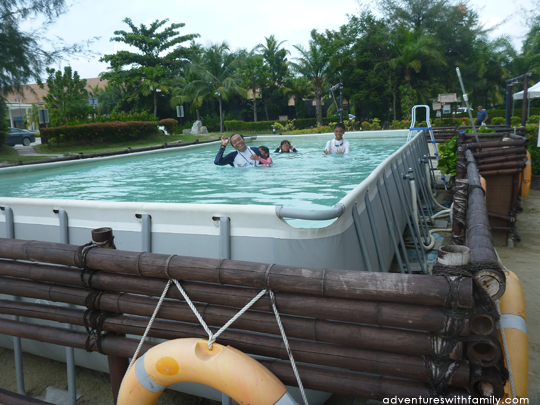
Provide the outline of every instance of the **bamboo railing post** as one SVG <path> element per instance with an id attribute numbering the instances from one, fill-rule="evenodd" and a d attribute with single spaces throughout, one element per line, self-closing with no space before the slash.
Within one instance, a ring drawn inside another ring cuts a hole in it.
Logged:
<path id="1" fill-rule="evenodd" d="M 123 378 L 127 371 L 129 364 L 129 359 L 118 355 L 109 354 L 107 355 L 109 370 L 112 393 L 113 393 L 113 402 L 116 404 L 121 385 Z M 113 230 L 110 228 L 98 228 L 91 231 L 92 241 L 97 248 L 117 249 L 114 242 Z M 121 333 L 116 333 L 117 336 L 121 337 L 125 337 L 125 334 Z"/>

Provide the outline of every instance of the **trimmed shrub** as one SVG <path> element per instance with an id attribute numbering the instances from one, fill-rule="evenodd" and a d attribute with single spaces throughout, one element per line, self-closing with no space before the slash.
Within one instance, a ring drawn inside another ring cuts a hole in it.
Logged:
<path id="1" fill-rule="evenodd" d="M 491 124 L 496 125 L 504 125 L 506 123 L 506 119 L 502 117 L 493 117 L 495 118 L 491 119 Z"/>
<path id="2" fill-rule="evenodd" d="M 168 119 L 164 119 L 159 121 L 158 124 L 160 126 L 164 126 L 167 132 L 167 133 L 171 135 L 176 133 L 178 128 L 178 123 L 175 119 L 169 118 Z"/>
<path id="3" fill-rule="evenodd" d="M 296 129 L 317 128 L 317 122 L 316 118 L 305 118 L 303 119 L 298 119 L 283 121 L 269 121 L 249 122 L 237 120 L 226 120 L 224 123 L 227 131 L 245 131 L 262 132 L 262 131 L 272 133 L 272 127 L 276 122 L 285 128 L 293 122 L 294 128 Z M 327 125 L 333 121 L 337 121 L 336 117 L 323 118 L 323 125 Z M 275 131 L 278 131 L 277 127 Z"/>
<path id="4" fill-rule="evenodd" d="M 516 116 L 512 116 L 511 119 L 511 127 L 517 127 L 521 126 L 521 117 Z"/>
<path id="5" fill-rule="evenodd" d="M 65 126 L 49 128 L 42 128 L 40 133 L 52 143 L 77 142 L 83 144 L 109 143 L 120 142 L 151 137 L 159 133 L 155 122 L 141 121 L 121 122 L 118 121 L 114 122 L 109 122 L 85 124 L 77 126 Z"/>
<path id="6" fill-rule="evenodd" d="M 526 120 L 526 124 L 534 125 L 538 125 L 539 123 L 539 116 L 537 115 L 531 115 L 527 121 Z"/>
<path id="7" fill-rule="evenodd" d="M 393 120 L 390 125 L 389 128 L 390 129 L 406 129 L 410 128 L 410 126 L 411 122 L 408 120 Z"/>

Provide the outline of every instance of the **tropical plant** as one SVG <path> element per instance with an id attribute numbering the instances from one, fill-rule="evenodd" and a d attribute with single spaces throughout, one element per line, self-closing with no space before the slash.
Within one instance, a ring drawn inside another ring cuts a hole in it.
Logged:
<path id="1" fill-rule="evenodd" d="M 63 73 L 59 70 L 57 71 L 51 68 L 47 68 L 48 77 L 46 82 L 48 89 L 48 93 L 43 98 L 49 110 L 50 120 L 53 126 L 63 125 L 69 120 L 77 116 L 86 115 L 91 111 L 88 102 L 88 92 L 86 89 L 87 79 L 80 79 L 78 72 L 72 70 L 71 66 L 66 66 Z M 38 82 L 40 88 L 44 89 L 44 83 Z"/>
<path id="2" fill-rule="evenodd" d="M 156 20 L 147 27 L 143 24 L 138 27 L 134 25 L 131 19 L 126 18 L 122 21 L 129 26 L 131 32 L 120 30 L 114 32 L 115 36 L 110 40 L 124 43 L 139 50 L 138 53 L 122 50 L 114 54 L 105 54 L 99 61 L 110 63 L 110 69 L 99 76 L 103 79 L 108 79 L 110 84 L 117 86 L 125 86 L 127 92 L 123 95 L 123 99 L 132 102 L 138 101 L 141 95 L 145 96 L 152 95 L 155 116 L 157 116 L 157 101 L 159 92 L 167 93 L 169 80 L 178 75 L 192 58 L 190 48 L 181 46 L 182 43 L 198 38 L 199 34 L 180 35 L 179 29 L 186 25 L 182 23 L 173 23 L 168 27 L 161 30 L 168 20 Z"/>
<path id="3" fill-rule="evenodd" d="M 271 72 L 267 64 L 265 65 L 263 56 L 258 54 L 253 49 L 244 59 L 243 67 L 239 71 L 240 76 L 242 79 L 242 87 L 250 90 L 253 103 L 253 121 L 257 123 L 257 100 L 259 97 L 264 100 L 263 94 L 265 93 L 265 89 L 271 78 Z M 268 121 L 268 112 L 265 107 L 266 117 Z"/>
<path id="4" fill-rule="evenodd" d="M 506 120 L 505 118 L 501 117 L 495 117 L 491 119 L 491 124 L 496 125 L 498 125 L 505 124 Z"/>
<path id="5" fill-rule="evenodd" d="M 241 80 L 236 71 L 243 65 L 243 61 L 235 55 L 230 53 L 228 44 L 225 41 L 220 44 L 213 44 L 204 50 L 204 56 L 200 62 L 191 65 L 190 69 L 196 79 L 186 86 L 187 91 L 193 94 L 198 94 L 203 98 L 216 96 L 219 103 L 220 131 L 224 132 L 223 121 L 223 100 L 227 101 L 233 94 L 239 94 L 245 97 L 247 93 L 245 89 L 240 86 Z"/>
<path id="6" fill-rule="evenodd" d="M 31 128 L 29 127 L 33 125 L 31 124 L 36 124 L 35 126 L 37 127 L 39 123 L 39 106 L 36 104 L 32 104 L 31 108 L 28 110 L 24 117 L 24 121 L 23 123 L 26 128 Z"/>
<path id="7" fill-rule="evenodd" d="M 330 62 L 330 55 L 325 53 L 320 45 L 312 38 L 309 42 L 309 48 L 306 49 L 300 45 L 294 45 L 295 49 L 300 53 L 300 57 L 294 58 L 296 61 L 291 63 L 292 68 L 299 74 L 309 79 L 313 85 L 316 104 L 317 125 L 322 127 L 322 106 L 321 102 L 322 98 L 322 93 L 326 78 L 329 72 Z"/>
<path id="8" fill-rule="evenodd" d="M 448 175 L 451 177 L 455 176 L 457 172 L 456 166 L 457 158 L 457 137 L 453 137 L 452 139 L 448 140 L 443 144 L 439 146 L 439 155 L 438 168 L 443 175 Z"/>
<path id="9" fill-rule="evenodd" d="M 5 119 L 0 119 L 0 149 L 2 148 L 6 139 L 8 135 L 8 121 Z M 8 114 L 8 109 L 2 97 L 0 97 L 0 117 L 4 117 Z"/>

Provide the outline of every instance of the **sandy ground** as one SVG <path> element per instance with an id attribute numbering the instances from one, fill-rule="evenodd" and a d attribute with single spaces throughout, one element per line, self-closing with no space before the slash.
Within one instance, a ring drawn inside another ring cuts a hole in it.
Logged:
<path id="1" fill-rule="evenodd" d="M 529 400 L 531 405 L 540 404 L 540 277 L 540 234 L 540 181 L 534 183 L 528 198 L 523 205 L 523 212 L 518 215 L 517 228 L 521 241 L 516 243 L 514 248 L 496 248 L 505 267 L 517 274 L 523 287 L 527 309 L 527 326 L 529 341 Z M 67 391 L 67 380 L 65 364 L 24 353 L 23 358 L 26 391 L 30 396 L 44 398 L 48 385 Z M 77 402 L 78 405 L 100 405 L 113 403 L 108 374 L 76 367 L 77 392 L 83 395 Z M 16 392 L 15 368 L 12 350 L 0 349 L 0 388 Z M 166 390 L 159 400 L 159 404 L 207 405 L 219 403 L 210 400 Z M 327 401 L 325 405 L 377 405 L 383 402 L 335 395 Z"/>

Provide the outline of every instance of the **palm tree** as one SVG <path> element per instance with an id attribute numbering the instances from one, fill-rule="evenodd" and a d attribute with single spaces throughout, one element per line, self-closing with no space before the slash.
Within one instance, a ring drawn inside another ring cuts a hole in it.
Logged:
<path id="1" fill-rule="evenodd" d="M 311 98 L 314 96 L 314 92 L 313 83 L 307 78 L 302 76 L 300 77 L 293 77 L 288 79 L 285 84 L 284 91 L 286 94 L 294 98 L 295 103 L 296 117 L 299 118 L 305 118 L 305 109 L 304 105 L 303 100 L 307 98 Z"/>
<path id="2" fill-rule="evenodd" d="M 200 62 L 192 65 L 190 69 L 197 78 L 186 86 L 186 90 L 192 94 L 197 94 L 204 99 L 209 96 L 217 96 L 219 104 L 220 118 L 220 128 L 222 133 L 224 132 L 223 123 L 223 113 L 222 100 L 226 101 L 234 94 L 246 95 L 246 90 L 240 87 L 241 80 L 236 70 L 242 66 L 243 61 L 235 55 L 229 53 L 229 46 L 225 41 L 220 44 L 212 44 L 205 50 L 204 55 Z"/>
<path id="3" fill-rule="evenodd" d="M 189 103 L 189 108 L 191 112 L 195 111 L 197 120 L 200 121 L 200 108 L 202 105 L 204 98 L 200 91 L 196 89 L 190 84 L 196 79 L 192 70 L 187 69 L 186 73 L 186 77 L 179 77 L 173 80 L 172 85 L 172 97 L 170 103 L 171 107 L 176 108 L 174 107 L 185 103 Z"/>
<path id="4" fill-rule="evenodd" d="M 388 61 L 389 66 L 396 71 L 400 71 L 404 78 L 406 84 L 400 87 L 402 94 L 402 110 L 405 119 L 410 119 L 411 115 L 411 110 L 416 101 L 416 92 L 411 84 L 414 73 L 418 74 L 421 70 L 423 64 L 437 64 L 446 65 L 443 55 L 438 51 L 436 42 L 433 37 L 423 33 L 406 30 L 401 33 L 404 37 L 402 41 L 396 41 L 392 46 L 395 57 Z"/>
<path id="5" fill-rule="evenodd" d="M 301 56 L 298 58 L 294 58 L 296 62 L 290 64 L 297 73 L 309 79 L 313 85 L 316 102 L 316 108 L 317 122 L 318 126 L 322 126 L 322 106 L 321 101 L 322 95 L 322 91 L 326 78 L 330 64 L 330 56 L 325 53 L 317 42 L 312 39 L 309 42 L 309 49 L 305 49 L 300 45 L 293 46 L 299 51 Z"/>
<path id="6" fill-rule="evenodd" d="M 255 48 L 245 57 L 243 66 L 239 73 L 243 81 L 243 86 L 252 92 L 254 113 L 254 122 L 257 122 L 257 102 L 258 96 L 263 99 L 264 89 L 270 79 L 270 71 L 268 65 L 264 64 L 263 56 L 256 53 Z M 268 113 L 265 105 L 265 110 L 267 119 L 268 121 Z"/>
<path id="7" fill-rule="evenodd" d="M 40 107 L 36 104 L 32 104 L 32 105 L 29 111 L 25 114 L 24 119 L 24 125 L 28 128 L 34 124 L 35 124 L 36 129 L 39 125 L 39 111 Z"/>
<path id="8" fill-rule="evenodd" d="M 144 96 L 153 95 L 154 111 L 154 116 L 157 117 L 157 96 L 159 92 L 164 94 L 169 92 L 170 88 L 167 84 L 165 79 L 166 73 L 164 68 L 158 65 L 154 67 L 150 66 L 141 68 L 143 70 L 145 79 L 141 83 L 141 92 Z"/>

